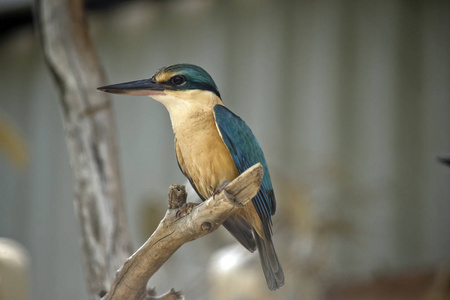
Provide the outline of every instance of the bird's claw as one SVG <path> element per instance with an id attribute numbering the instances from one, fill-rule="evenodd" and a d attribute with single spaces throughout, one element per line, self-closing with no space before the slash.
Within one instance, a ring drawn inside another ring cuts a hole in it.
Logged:
<path id="1" fill-rule="evenodd" d="M 215 196 L 217 195 L 225 189 L 225 187 L 232 181 L 225 181 L 214 191 L 213 195 L 213 199 L 215 200 Z"/>
<path id="2" fill-rule="evenodd" d="M 198 205 L 198 203 L 194 203 L 188 202 L 190 203 L 185 203 L 177 210 L 176 215 L 178 217 L 183 217 L 191 213 L 194 207 Z"/>

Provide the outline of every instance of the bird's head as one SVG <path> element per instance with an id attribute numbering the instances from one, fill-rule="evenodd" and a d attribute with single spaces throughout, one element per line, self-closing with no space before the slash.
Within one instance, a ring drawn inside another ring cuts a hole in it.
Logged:
<path id="1" fill-rule="evenodd" d="M 187 107 L 190 108 L 195 107 L 209 106 L 221 103 L 220 94 L 215 83 L 210 75 L 202 68 L 198 66 L 190 64 L 176 64 L 160 68 L 151 78 L 99 87 L 98 89 L 105 92 L 120 94 L 139 96 L 149 96 L 164 104 L 169 111 L 178 110 L 182 110 Z"/>

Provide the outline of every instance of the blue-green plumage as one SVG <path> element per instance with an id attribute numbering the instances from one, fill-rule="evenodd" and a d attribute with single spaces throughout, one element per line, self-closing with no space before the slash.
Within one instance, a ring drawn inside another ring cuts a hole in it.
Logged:
<path id="1" fill-rule="evenodd" d="M 269 170 L 262 150 L 259 143 L 246 123 L 239 117 L 222 105 L 215 105 L 213 109 L 215 117 L 215 121 L 224 142 L 229 150 L 237 170 L 241 173 L 258 162 L 262 164 L 264 170 L 264 174 L 260 190 L 252 200 L 261 221 L 264 233 L 261 238 L 255 231 L 253 237 L 259 252 L 262 265 L 268 286 L 272 290 L 284 285 L 284 275 L 273 245 L 271 237 L 272 233 L 271 227 L 272 223 L 271 216 L 276 212 L 276 202 L 271 181 Z M 237 226 L 229 228 L 230 224 L 224 224 L 227 229 L 231 232 L 236 231 L 241 234 L 245 231 L 246 224 L 242 224 L 242 220 L 236 220 Z M 246 245 L 245 241 L 243 245 L 247 247 L 249 240 Z M 233 233 L 236 237 L 236 232 Z"/>
<path id="2" fill-rule="evenodd" d="M 168 80 L 164 82 L 159 82 L 161 85 L 169 87 L 172 90 L 195 90 L 193 89 L 210 91 L 216 94 L 220 99 L 220 94 L 216 85 L 214 81 L 210 75 L 202 68 L 198 66 L 190 64 L 176 64 L 174 65 L 166 66 L 157 71 L 155 75 L 165 73 L 177 74 L 185 77 L 185 82 L 180 85 L 175 84 L 171 79 L 173 79 L 173 76 Z"/>
<path id="3" fill-rule="evenodd" d="M 248 126 L 243 120 L 232 112 L 227 108 L 221 105 L 216 105 L 214 108 L 215 120 L 221 134 L 223 140 L 229 150 L 237 169 L 241 173 L 258 162 L 262 164 L 264 171 L 264 176 L 262 182 L 261 189 L 252 201 L 263 223 L 269 225 L 264 227 L 270 230 L 271 220 L 271 216 L 275 213 L 276 207 L 276 203 L 274 195 L 269 171 L 264 156 L 263 152 L 257 140 Z"/>

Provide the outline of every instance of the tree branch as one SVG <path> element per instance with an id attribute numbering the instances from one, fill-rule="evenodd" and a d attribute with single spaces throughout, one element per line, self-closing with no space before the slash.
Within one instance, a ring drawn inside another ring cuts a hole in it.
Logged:
<path id="1" fill-rule="evenodd" d="M 60 92 L 60 102 L 72 170 L 74 175 L 75 207 L 81 231 L 85 276 L 91 300 L 97 298 L 100 291 L 109 289 L 116 271 L 127 257 L 131 254 L 131 241 L 128 233 L 119 169 L 116 140 L 116 135 L 111 108 L 111 104 L 107 94 L 97 92 L 96 88 L 104 84 L 104 78 L 95 51 L 88 34 L 84 14 L 84 0 L 35 0 L 35 19 L 45 57 Z"/>
<path id="2" fill-rule="evenodd" d="M 177 216 L 178 209 L 186 202 L 186 196 L 183 187 L 172 185 L 169 191 L 169 209 L 153 234 L 124 264 L 118 272 L 108 294 L 104 296 L 103 300 L 126 299 L 146 299 L 146 285 L 151 277 L 170 257 L 179 247 L 188 242 L 199 238 L 215 230 L 229 217 L 249 202 L 259 191 L 263 175 L 262 165 L 258 163 L 243 173 L 224 188 L 219 194 L 196 206 L 189 211 L 187 215 L 181 217 Z M 178 299 L 169 297 L 163 299 Z"/>

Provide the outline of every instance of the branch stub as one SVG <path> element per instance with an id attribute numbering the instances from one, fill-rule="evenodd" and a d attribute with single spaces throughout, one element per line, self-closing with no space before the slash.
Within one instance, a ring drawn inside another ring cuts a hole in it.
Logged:
<path id="1" fill-rule="evenodd" d="M 168 198 L 169 196 L 169 209 L 177 209 L 181 207 L 186 203 L 187 195 L 184 185 L 172 184 L 169 189 Z"/>

